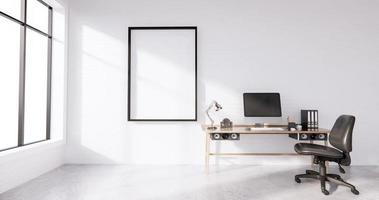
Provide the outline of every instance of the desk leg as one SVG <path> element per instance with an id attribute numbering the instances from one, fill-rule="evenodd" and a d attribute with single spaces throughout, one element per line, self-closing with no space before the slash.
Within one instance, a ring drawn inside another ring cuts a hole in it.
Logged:
<path id="1" fill-rule="evenodd" d="M 324 139 L 324 145 L 327 146 L 328 146 L 328 142 L 329 144 L 328 139 L 328 137 L 325 141 Z M 325 162 L 327 169 L 329 166 L 329 162 L 327 161 Z"/>
<path id="2" fill-rule="evenodd" d="M 314 168 L 315 165 L 313 161 L 314 161 L 314 156 L 311 156 L 311 168 Z M 311 142 L 309 143 L 314 144 L 314 141 L 312 140 L 309 141 Z"/>
<path id="3" fill-rule="evenodd" d="M 205 170 L 206 174 L 209 174 L 209 160 L 210 154 L 209 156 L 210 150 L 209 151 L 210 147 L 210 134 L 208 133 L 206 133 L 205 136 L 206 137 L 205 142 Z"/>

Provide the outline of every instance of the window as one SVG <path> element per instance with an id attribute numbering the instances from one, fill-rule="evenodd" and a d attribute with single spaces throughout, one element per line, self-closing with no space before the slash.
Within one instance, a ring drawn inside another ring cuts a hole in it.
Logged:
<path id="1" fill-rule="evenodd" d="M 1 95 L 0 102 L 0 151 L 43 141 L 50 139 L 51 75 L 52 39 L 52 8 L 41 0 L 0 0 L 0 91 Z"/>
<path id="2" fill-rule="evenodd" d="M 48 46 L 48 41 L 46 37 L 34 31 L 27 29 L 26 32 L 26 38 L 25 79 L 25 86 L 24 121 L 24 142 L 29 143 L 45 139 L 46 135 L 46 124 L 47 86 L 48 52 L 47 48 Z"/>
<path id="3" fill-rule="evenodd" d="M 21 20 L 21 5 L 22 1 L 20 0 L 1 0 L 0 3 L 0 11 L 18 20 Z"/>
<path id="4" fill-rule="evenodd" d="M 0 43 L 0 91 L 1 95 L 0 102 L 0 149 L 3 149 L 17 146 L 18 142 L 18 123 L 19 79 L 19 70 L 20 66 L 19 62 L 20 50 L 20 25 L 2 17 L 0 17 L 0 28 L 1 32 Z"/>

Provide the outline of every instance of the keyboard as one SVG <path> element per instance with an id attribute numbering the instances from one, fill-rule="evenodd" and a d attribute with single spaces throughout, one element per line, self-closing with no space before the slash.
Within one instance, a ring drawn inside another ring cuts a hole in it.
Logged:
<path id="1" fill-rule="evenodd" d="M 277 127 L 250 127 L 252 128 L 247 128 L 247 130 L 252 131 L 282 131 L 287 130 L 287 128 Z"/>

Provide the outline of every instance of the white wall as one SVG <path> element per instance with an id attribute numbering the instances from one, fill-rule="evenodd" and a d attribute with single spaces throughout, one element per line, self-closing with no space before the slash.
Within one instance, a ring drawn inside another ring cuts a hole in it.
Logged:
<path id="1" fill-rule="evenodd" d="M 8 190 L 28 181 L 64 164 L 65 135 L 66 129 L 66 103 L 67 55 L 67 16 L 66 12 L 67 0 L 47 0 L 46 2 L 53 7 L 53 58 L 52 62 L 53 66 L 52 71 L 52 98 L 51 102 L 52 106 L 51 115 L 51 140 L 22 147 L 0 152 L 0 193 Z"/>
<path id="2" fill-rule="evenodd" d="M 63 163 L 64 144 L 61 140 L 60 142 L 48 142 L 40 143 L 30 146 L 23 147 L 22 146 L 23 150 L 19 151 L 19 149 L 9 150 L 6 152 L 2 152 L 2 154 L 6 153 L 8 155 L 0 155 L 0 193 L 4 192 L 17 186 L 22 184 L 47 172 L 62 165 Z"/>
<path id="3" fill-rule="evenodd" d="M 272 0 L 241 0 L 237 1 L 219 0 L 190 0 L 183 1 L 163 0 L 159 1 L 139 0 L 77 0 L 70 2 L 69 35 L 68 126 L 68 146 L 65 159 L 70 163 L 191 164 L 203 164 L 204 137 L 199 125 L 205 121 L 204 110 L 214 98 L 225 107 L 218 115 L 217 121 L 226 116 L 236 123 L 250 122 L 254 121 L 243 117 L 242 92 L 280 92 L 282 97 L 283 119 L 289 115 L 299 119 L 299 109 L 318 109 L 320 113 L 320 126 L 330 128 L 339 114 L 352 114 L 357 117 L 354 139 L 353 164 L 378 165 L 379 161 L 377 144 L 379 140 L 379 135 L 376 130 L 379 107 L 378 80 L 379 68 L 379 11 L 379 1 L 365 0 L 321 0 L 315 1 L 293 0 L 288 1 Z M 198 85 L 199 121 L 194 123 L 190 122 L 156 123 L 127 122 L 127 26 L 163 26 L 165 25 L 198 25 Z M 281 138 L 270 136 L 255 136 L 236 143 L 230 142 L 219 144 L 217 149 L 222 150 L 247 151 L 292 151 L 294 142 L 285 137 Z M 296 158 L 278 158 L 255 157 L 242 159 L 228 158 L 220 161 L 230 163 L 298 163 L 309 161 Z M 275 119 L 257 119 L 257 121 L 282 121 Z"/>

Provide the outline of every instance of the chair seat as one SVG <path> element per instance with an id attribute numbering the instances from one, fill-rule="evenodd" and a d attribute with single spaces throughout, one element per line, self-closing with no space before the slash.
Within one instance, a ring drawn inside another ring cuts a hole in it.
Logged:
<path id="1" fill-rule="evenodd" d="M 306 143 L 297 143 L 294 147 L 295 151 L 299 154 L 306 155 L 311 155 L 323 157 L 327 158 L 338 159 L 343 158 L 343 153 L 333 148 L 321 145 Z"/>

